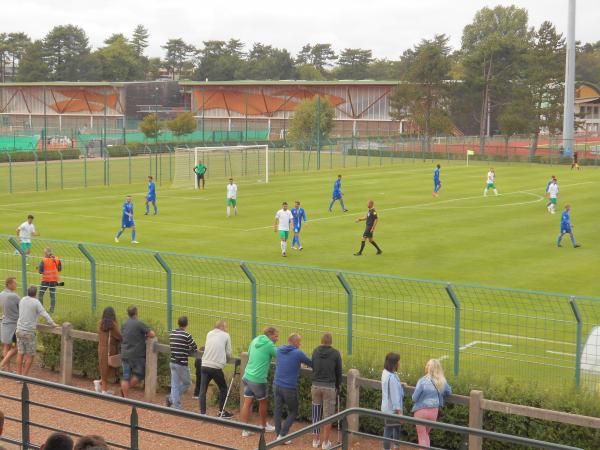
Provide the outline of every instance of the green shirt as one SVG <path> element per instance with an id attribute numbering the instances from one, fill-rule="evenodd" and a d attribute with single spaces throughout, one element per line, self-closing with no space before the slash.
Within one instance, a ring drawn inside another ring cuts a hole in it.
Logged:
<path id="1" fill-rule="evenodd" d="M 263 334 L 255 337 L 248 348 L 249 360 L 244 372 L 244 378 L 251 382 L 259 384 L 266 383 L 271 361 L 276 355 L 277 348 L 270 338 Z"/>
<path id="2" fill-rule="evenodd" d="M 203 174 L 206 172 L 207 168 L 204 164 L 198 164 L 195 168 L 195 172 L 198 174 Z"/>

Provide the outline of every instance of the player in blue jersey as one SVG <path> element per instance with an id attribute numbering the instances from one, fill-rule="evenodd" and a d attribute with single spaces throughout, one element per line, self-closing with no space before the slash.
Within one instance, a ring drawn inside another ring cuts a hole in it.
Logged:
<path id="1" fill-rule="evenodd" d="M 292 249 L 296 248 L 296 244 L 298 250 L 302 250 L 303 248 L 300 243 L 300 238 L 299 238 L 302 226 L 302 222 L 306 222 L 307 220 L 306 214 L 304 209 L 300 205 L 300 201 L 296 200 L 294 208 L 291 211 L 293 218 L 293 226 L 294 236 L 292 242 Z"/>
<path id="2" fill-rule="evenodd" d="M 148 192 L 146 196 L 146 201 L 145 205 L 146 209 L 145 215 L 149 215 L 149 204 L 152 203 L 154 210 L 154 215 L 157 215 L 156 196 L 156 186 L 152 176 L 148 176 Z"/>
<path id="3" fill-rule="evenodd" d="M 435 169 L 434 172 L 433 180 L 434 184 L 434 189 L 432 195 L 433 197 L 437 197 L 439 195 L 438 193 L 441 188 L 440 174 L 440 170 L 441 168 L 440 164 L 437 164 Z"/>
<path id="4" fill-rule="evenodd" d="M 338 200 L 340 201 L 341 207 L 344 212 L 348 211 L 345 207 L 343 199 L 343 195 L 341 191 L 341 185 L 342 175 L 338 175 L 333 187 L 332 199 L 329 206 L 329 212 L 332 212 L 332 208 L 335 201 Z"/>
<path id="5" fill-rule="evenodd" d="M 571 207 L 568 203 L 565 207 L 561 217 L 561 231 L 559 236 L 557 240 L 557 246 L 561 248 L 561 241 L 564 235 L 568 233 L 574 248 L 577 248 L 581 246 L 580 244 L 576 243 L 574 236 L 572 232 L 572 226 L 570 222 L 570 213 Z"/>
<path id="6" fill-rule="evenodd" d="M 132 198 L 129 194 L 126 198 L 122 208 L 122 217 L 121 228 L 115 237 L 115 242 L 118 243 L 120 237 L 123 233 L 126 228 L 131 228 L 132 232 L 132 244 L 136 244 L 140 243 L 136 239 L 136 231 L 133 214 L 134 211 L 133 208 Z"/>

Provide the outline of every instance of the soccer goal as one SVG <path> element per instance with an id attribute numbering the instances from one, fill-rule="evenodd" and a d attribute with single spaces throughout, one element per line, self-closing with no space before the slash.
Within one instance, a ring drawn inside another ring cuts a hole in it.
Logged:
<path id="1" fill-rule="evenodd" d="M 239 145 L 237 146 L 193 147 L 194 148 L 180 147 L 175 147 L 175 168 L 173 180 L 173 187 L 193 187 L 198 190 L 198 180 L 194 168 L 201 163 L 207 168 L 204 175 L 205 179 L 224 179 L 232 177 L 258 176 L 259 181 L 269 182 L 269 145 Z"/>

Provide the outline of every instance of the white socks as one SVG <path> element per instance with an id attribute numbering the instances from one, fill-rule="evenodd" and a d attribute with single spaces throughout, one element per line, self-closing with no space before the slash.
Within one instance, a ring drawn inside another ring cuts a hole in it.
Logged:
<path id="1" fill-rule="evenodd" d="M 282 254 L 285 253 L 286 253 L 287 243 L 286 241 L 281 241 L 281 248 Z"/>
<path id="2" fill-rule="evenodd" d="M 228 205 L 227 210 L 227 217 L 230 217 L 230 208 Z"/>

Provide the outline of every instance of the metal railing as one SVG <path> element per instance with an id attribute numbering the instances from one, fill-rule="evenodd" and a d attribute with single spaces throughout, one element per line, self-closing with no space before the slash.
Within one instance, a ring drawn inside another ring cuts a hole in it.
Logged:
<path id="1" fill-rule="evenodd" d="M 119 435 L 128 435 L 127 444 L 122 441 L 118 442 L 107 440 L 107 444 L 116 448 L 139 450 L 141 435 L 146 434 L 165 437 L 177 441 L 180 445 L 186 443 L 221 449 L 231 449 L 232 446 L 184 435 L 182 429 L 175 433 L 143 425 L 138 411 L 143 410 L 155 412 L 171 417 L 176 417 L 194 420 L 206 424 L 216 425 L 232 430 L 244 430 L 258 434 L 258 449 L 265 449 L 265 428 L 253 425 L 170 408 L 145 402 L 113 396 L 108 396 L 84 389 L 0 371 L 0 377 L 11 380 L 21 382 L 21 396 L 17 397 L 0 393 L 0 398 L 9 401 L 20 403 L 20 417 L 6 416 L 6 420 L 19 423 L 21 431 L 21 439 L 0 437 L 0 442 L 3 441 L 22 446 L 23 450 L 38 449 L 39 445 L 33 442 L 31 438 L 32 430 L 36 428 L 52 432 L 61 432 L 78 437 L 88 434 L 75 430 L 56 427 L 31 419 L 31 408 L 53 411 L 59 415 L 69 415 L 85 420 L 89 420 L 116 427 L 123 431 Z M 111 418 L 50 404 L 42 399 L 33 398 L 29 385 L 39 386 L 59 391 L 66 394 L 75 394 L 100 402 L 107 402 L 113 405 L 124 405 L 131 408 L 128 424 Z M 164 420 L 159 423 L 164 424 Z"/>
<path id="2" fill-rule="evenodd" d="M 270 449 L 283 445 L 287 441 L 304 436 L 328 424 L 338 423 L 341 431 L 341 443 L 330 448 L 335 449 L 339 448 L 345 450 L 351 448 L 350 441 L 352 436 L 364 438 L 381 442 L 387 442 L 396 446 L 401 445 L 405 448 L 407 447 L 419 449 L 438 449 L 434 447 L 426 447 L 404 440 L 396 440 L 373 434 L 350 430 L 348 421 L 351 416 L 370 417 L 394 422 L 399 424 L 420 425 L 461 435 L 465 444 L 470 435 L 493 441 L 549 450 L 584 450 L 579 447 L 575 447 L 500 433 L 416 418 L 409 416 L 388 414 L 373 410 L 356 407 L 346 409 L 318 422 L 291 433 L 280 439 L 267 443 L 263 449 Z"/>

